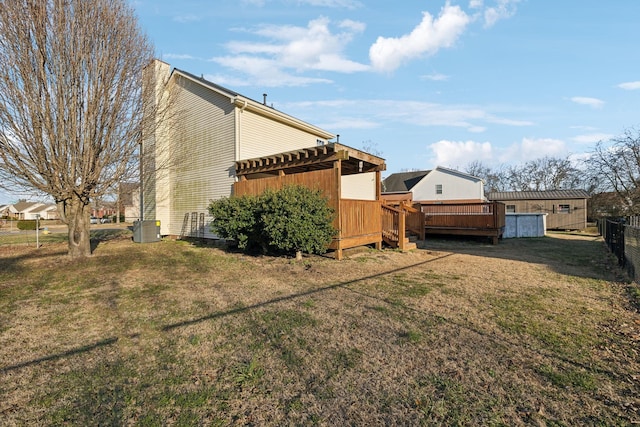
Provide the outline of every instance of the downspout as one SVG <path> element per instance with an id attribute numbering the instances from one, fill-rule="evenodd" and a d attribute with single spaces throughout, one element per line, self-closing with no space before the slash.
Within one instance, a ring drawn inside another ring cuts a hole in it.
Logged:
<path id="1" fill-rule="evenodd" d="M 243 105 L 239 108 L 239 112 L 236 113 L 236 126 L 235 149 L 235 161 L 239 160 L 240 145 L 241 133 L 242 126 L 241 125 L 241 114 L 246 108 L 248 104 L 247 99 L 242 99 Z"/>

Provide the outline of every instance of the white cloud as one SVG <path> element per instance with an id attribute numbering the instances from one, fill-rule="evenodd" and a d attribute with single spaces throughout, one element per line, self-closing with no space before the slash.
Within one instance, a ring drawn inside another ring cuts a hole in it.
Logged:
<path id="1" fill-rule="evenodd" d="M 640 89 L 640 81 L 635 81 L 631 82 L 627 82 L 619 84 L 618 87 L 625 90 L 636 90 Z"/>
<path id="2" fill-rule="evenodd" d="M 523 138 L 521 142 L 513 145 L 504 150 L 500 150 L 498 158 L 500 163 L 513 164 L 523 163 L 535 159 L 547 156 L 554 157 L 562 157 L 568 154 L 565 142 L 559 139 L 547 138 Z"/>
<path id="3" fill-rule="evenodd" d="M 189 15 L 184 15 L 174 16 L 173 21 L 181 23 L 190 23 L 199 21 L 202 19 L 201 16 L 196 15 L 192 14 L 187 14 Z"/>
<path id="4" fill-rule="evenodd" d="M 435 74 L 424 75 L 420 77 L 420 78 L 424 80 L 439 81 L 446 81 L 450 78 L 448 77 L 450 76 L 438 73 L 433 73 Z"/>
<path id="5" fill-rule="evenodd" d="M 433 157 L 431 160 L 431 164 L 455 168 L 461 168 L 473 161 L 489 161 L 494 158 L 493 149 L 491 143 L 487 142 L 463 141 L 457 141 L 441 140 L 427 146 L 433 153 Z"/>
<path id="6" fill-rule="evenodd" d="M 310 6 L 330 7 L 341 8 L 354 9 L 358 8 L 362 6 L 362 2 L 355 0 L 298 0 L 298 3 L 312 5 Z"/>
<path id="7" fill-rule="evenodd" d="M 164 59 L 169 59 L 186 60 L 190 60 L 197 59 L 197 58 L 191 55 L 187 54 L 175 54 L 170 53 L 166 54 L 163 54 L 162 57 Z"/>
<path id="8" fill-rule="evenodd" d="M 238 86 L 256 85 L 268 87 L 291 86 L 304 86 L 317 83 L 331 83 L 331 80 L 298 76 L 288 73 L 279 68 L 274 65 L 272 60 L 255 57 L 245 56 L 237 56 L 233 57 L 225 57 L 215 58 L 215 62 L 226 67 L 243 72 L 243 76 L 248 76 L 248 78 L 242 78 L 238 76 L 229 77 L 221 74 L 213 76 L 207 77 L 210 80 L 220 84 Z"/>
<path id="9" fill-rule="evenodd" d="M 596 98 L 588 97 L 573 97 L 572 96 L 571 101 L 578 104 L 583 105 L 589 106 L 593 108 L 600 108 L 604 105 L 604 101 L 601 100 Z"/>
<path id="10" fill-rule="evenodd" d="M 319 115 L 325 117 L 324 122 L 371 122 L 380 125 L 396 123 L 426 127 L 437 126 L 463 128 L 470 133 L 478 133 L 486 131 L 487 123 L 521 127 L 531 125 L 531 122 L 514 120 L 500 117 L 478 106 L 448 105 L 415 101 L 407 101 L 372 99 L 354 99 L 352 100 L 338 100 L 315 102 L 300 102 L 287 104 L 285 110 L 298 112 L 304 115 L 308 111 L 317 117 Z M 348 121 L 343 119 L 349 117 Z"/>
<path id="11" fill-rule="evenodd" d="M 451 6 L 448 2 L 441 11 L 436 20 L 428 12 L 423 12 L 423 18 L 420 24 L 409 34 L 396 38 L 379 37 L 369 50 L 370 61 L 375 70 L 383 72 L 391 72 L 398 68 L 406 61 L 420 57 L 425 54 L 432 55 L 441 49 L 451 47 L 464 31 L 471 19 L 459 6 Z"/>
<path id="12" fill-rule="evenodd" d="M 497 166 L 505 164 L 517 165 L 531 160 L 547 156 L 556 157 L 562 157 L 568 155 L 565 143 L 561 140 L 549 138 L 523 138 L 521 142 L 512 145 L 505 149 L 494 149 L 492 142 L 480 142 L 471 140 L 460 141 L 441 140 L 427 146 L 433 155 L 429 160 L 430 164 L 439 165 L 460 169 L 474 161 L 480 161 L 489 166 Z"/>
<path id="13" fill-rule="evenodd" d="M 319 7 L 324 7 L 341 8 L 354 9 L 358 8 L 362 6 L 361 2 L 357 0 L 297 0 L 297 3 L 303 5 L 307 5 Z M 251 6 L 256 6 L 261 7 L 265 5 L 269 0 L 241 0 L 242 3 Z"/>
<path id="14" fill-rule="evenodd" d="M 497 0 L 497 4 L 492 7 L 487 7 L 484 12 L 484 25 L 486 29 L 494 25 L 498 21 L 504 19 L 510 18 L 515 14 L 516 10 L 516 5 L 520 0 Z"/>
<path id="15" fill-rule="evenodd" d="M 483 7 L 483 0 L 470 0 L 469 4 L 469 8 L 474 9 L 478 9 Z"/>
<path id="16" fill-rule="evenodd" d="M 252 79 L 261 78 L 263 72 L 283 78 L 281 86 L 307 84 L 317 82 L 326 82 L 330 80 L 296 77 L 296 73 L 313 70 L 350 73 L 368 70 L 368 66 L 346 58 L 343 52 L 354 36 L 365 30 L 365 24 L 350 20 L 339 22 L 336 26 L 341 30 L 335 33 L 331 31 L 329 19 L 322 17 L 309 22 L 307 27 L 266 25 L 254 30 L 244 30 L 269 40 L 262 42 L 231 41 L 225 46 L 231 55 L 212 58 L 212 61 L 241 73 L 250 75 Z M 247 67 L 258 64 L 258 70 Z M 272 85 L 276 85 L 276 81 L 271 79 Z"/>
<path id="17" fill-rule="evenodd" d="M 585 134 L 576 136 L 570 139 L 573 141 L 583 144 L 592 144 L 596 143 L 600 141 L 606 141 L 612 139 L 614 135 L 602 133 L 595 133 L 591 134 Z"/>

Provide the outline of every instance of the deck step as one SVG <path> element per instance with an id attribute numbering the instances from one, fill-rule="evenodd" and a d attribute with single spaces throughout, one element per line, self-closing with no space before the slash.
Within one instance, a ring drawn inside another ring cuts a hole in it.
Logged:
<path id="1" fill-rule="evenodd" d="M 404 251 L 407 251 L 417 249 L 417 245 L 415 242 L 411 241 L 410 242 L 410 238 L 405 238 L 404 249 Z"/>

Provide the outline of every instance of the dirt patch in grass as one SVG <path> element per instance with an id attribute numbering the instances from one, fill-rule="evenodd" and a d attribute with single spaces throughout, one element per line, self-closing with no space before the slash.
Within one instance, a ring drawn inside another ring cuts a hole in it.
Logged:
<path id="1" fill-rule="evenodd" d="M 506 240 L 495 247 L 476 240 L 430 239 L 411 253 L 363 251 L 339 262 L 323 257 L 307 257 L 301 262 L 282 258 L 252 257 L 171 241 L 140 245 L 124 237 L 103 242 L 84 265 L 67 261 L 62 244 L 0 251 L 0 420 L 7 425 L 75 424 L 204 425 L 453 425 L 476 424 L 521 425 L 622 425 L 640 422 L 640 358 L 638 354 L 640 319 L 626 292 L 628 285 L 598 237 L 558 235 L 539 239 Z"/>

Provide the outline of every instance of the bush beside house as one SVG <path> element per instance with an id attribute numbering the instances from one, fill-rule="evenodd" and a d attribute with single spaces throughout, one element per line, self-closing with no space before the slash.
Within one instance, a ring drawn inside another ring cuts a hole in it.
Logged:
<path id="1" fill-rule="evenodd" d="M 209 212 L 214 218 L 211 224 L 211 231 L 223 238 L 236 241 L 240 249 L 249 252 L 296 254 L 299 259 L 301 252 L 321 254 L 326 251 L 336 230 L 332 226 L 334 212 L 320 191 L 315 191 L 303 186 L 287 186 L 278 191 L 268 190 L 260 196 L 248 196 L 224 198 L 211 202 Z"/>

